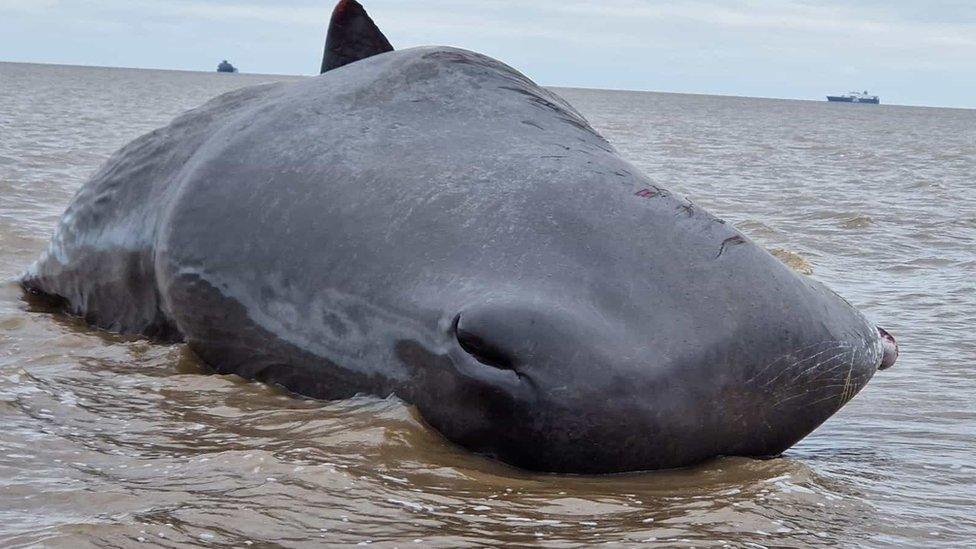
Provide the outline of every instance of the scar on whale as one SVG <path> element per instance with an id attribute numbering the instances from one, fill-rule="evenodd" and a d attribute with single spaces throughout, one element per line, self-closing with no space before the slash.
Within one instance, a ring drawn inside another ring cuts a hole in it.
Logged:
<path id="1" fill-rule="evenodd" d="M 725 252 L 730 247 L 746 243 L 746 241 L 744 237 L 738 235 L 725 239 L 722 244 L 718 253 L 715 258 L 716 259 L 720 258 Z"/>

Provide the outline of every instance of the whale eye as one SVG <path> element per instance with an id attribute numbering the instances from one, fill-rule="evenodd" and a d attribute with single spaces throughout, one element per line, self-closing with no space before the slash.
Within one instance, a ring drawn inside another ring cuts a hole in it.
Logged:
<path id="1" fill-rule="evenodd" d="M 507 352 L 488 341 L 486 337 L 468 329 L 463 328 L 461 324 L 461 315 L 457 316 L 454 322 L 454 331 L 457 342 L 463 350 L 484 365 L 503 370 L 515 370 L 512 357 Z"/>

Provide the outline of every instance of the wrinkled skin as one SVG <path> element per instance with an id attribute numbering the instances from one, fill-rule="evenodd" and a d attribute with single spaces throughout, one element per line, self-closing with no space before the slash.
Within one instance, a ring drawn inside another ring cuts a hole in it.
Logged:
<path id="1" fill-rule="evenodd" d="M 600 473 L 686 466 L 719 455 L 770 456 L 784 452 L 846 404 L 889 359 L 880 331 L 844 300 L 811 279 L 797 275 L 720 219 L 661 188 L 623 159 L 571 106 L 505 65 L 483 56 L 451 48 L 419 48 L 378 55 L 297 84 L 264 86 L 227 94 L 124 148 L 85 186 L 69 209 L 50 248 L 23 278 L 33 293 L 62 297 L 70 310 L 106 329 L 183 340 L 216 371 L 274 383 L 311 398 L 338 399 L 361 393 L 395 395 L 416 406 L 425 420 L 453 442 L 521 467 L 552 472 Z"/>

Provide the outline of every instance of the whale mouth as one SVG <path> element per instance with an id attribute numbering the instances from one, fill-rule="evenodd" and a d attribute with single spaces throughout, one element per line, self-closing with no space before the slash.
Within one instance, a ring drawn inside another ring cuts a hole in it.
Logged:
<path id="1" fill-rule="evenodd" d="M 883 355 L 879 369 L 879 370 L 883 371 L 893 367 L 898 358 L 899 354 L 899 347 L 894 337 L 888 332 L 879 326 L 878 330 L 882 340 L 883 350 Z"/>

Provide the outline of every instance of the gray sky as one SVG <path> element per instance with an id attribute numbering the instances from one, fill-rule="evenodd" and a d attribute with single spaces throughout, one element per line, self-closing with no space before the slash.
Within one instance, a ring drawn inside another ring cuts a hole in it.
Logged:
<path id="1" fill-rule="evenodd" d="M 824 94 L 866 89 L 879 94 L 886 103 L 976 108 L 976 0 L 362 0 L 396 48 L 433 44 L 451 45 L 479 51 L 511 64 L 542 84 L 551 85 L 811 99 L 823 99 Z M 326 25 L 334 0 L 0 0 L 0 61 L 14 61 L 199 70 L 212 70 L 225 57 L 246 72 L 281 74 L 313 74 L 319 66 Z"/>

